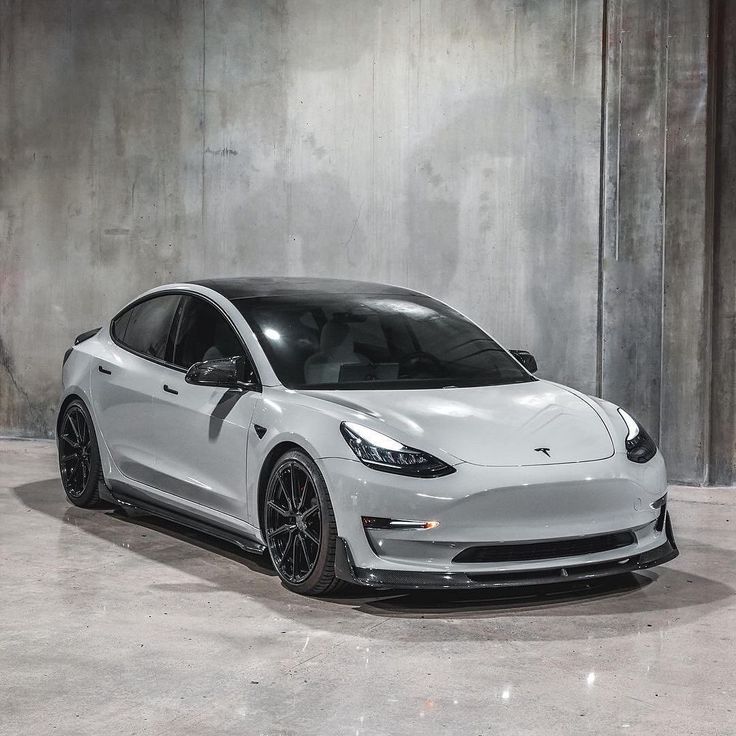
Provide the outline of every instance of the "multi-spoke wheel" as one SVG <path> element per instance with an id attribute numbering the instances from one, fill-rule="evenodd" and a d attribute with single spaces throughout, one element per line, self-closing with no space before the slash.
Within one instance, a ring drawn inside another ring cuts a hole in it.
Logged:
<path id="1" fill-rule="evenodd" d="M 336 542 L 336 530 L 334 515 L 324 479 L 313 460 L 302 451 L 291 451 L 281 457 L 273 468 L 265 494 L 263 519 L 266 540 L 275 568 L 287 587 L 297 592 L 314 595 L 332 592 L 340 586 L 340 581 L 335 578 L 334 565 Z"/>
<path id="2" fill-rule="evenodd" d="M 57 439 L 60 472 L 63 486 L 69 500 L 77 506 L 88 507 L 97 505 L 99 501 L 98 490 L 98 482 L 101 476 L 101 465 L 94 431 L 89 413 L 82 402 L 76 399 L 67 405 L 59 423 L 59 431 Z"/>

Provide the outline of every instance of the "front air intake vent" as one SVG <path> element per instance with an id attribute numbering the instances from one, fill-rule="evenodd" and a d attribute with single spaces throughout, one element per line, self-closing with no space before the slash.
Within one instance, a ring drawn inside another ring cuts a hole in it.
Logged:
<path id="1" fill-rule="evenodd" d="M 529 543 L 484 545 L 467 548 L 453 558 L 453 563 L 490 563 L 546 560 L 592 554 L 626 547 L 636 542 L 636 536 L 631 532 L 619 532 L 597 536 Z"/>

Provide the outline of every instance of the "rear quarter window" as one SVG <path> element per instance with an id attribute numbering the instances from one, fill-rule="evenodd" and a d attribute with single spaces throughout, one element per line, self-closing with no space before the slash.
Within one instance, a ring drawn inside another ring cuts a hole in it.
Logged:
<path id="1" fill-rule="evenodd" d="M 176 295 L 163 295 L 148 299 L 133 306 L 114 319 L 111 325 L 111 333 L 114 339 L 124 347 L 141 355 L 165 361 L 171 328 L 180 297 Z"/>
<path id="2" fill-rule="evenodd" d="M 114 339 L 119 343 L 124 344 L 125 334 L 132 310 L 129 309 L 121 315 L 113 320 L 111 324 L 111 333 Z"/>

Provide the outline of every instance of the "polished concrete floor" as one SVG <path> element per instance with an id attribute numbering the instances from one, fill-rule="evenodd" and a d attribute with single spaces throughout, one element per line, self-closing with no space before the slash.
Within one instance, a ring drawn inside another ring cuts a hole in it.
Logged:
<path id="1" fill-rule="evenodd" d="M 400 734 L 517 735 L 596 734 L 736 735 L 736 490 L 671 488 L 672 512 L 682 555 L 664 568 L 595 585 L 481 594 L 372 594 L 358 590 L 329 601 L 303 598 L 285 591 L 266 561 L 146 516 L 132 520 L 110 509 L 88 512 L 67 504 L 58 478 L 53 444 L 33 441 L 0 441 L 0 734 L 226 734 L 275 736 Z"/>

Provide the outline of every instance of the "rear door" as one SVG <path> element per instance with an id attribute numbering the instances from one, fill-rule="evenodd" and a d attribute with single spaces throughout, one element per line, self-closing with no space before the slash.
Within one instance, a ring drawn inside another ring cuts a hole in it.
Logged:
<path id="1" fill-rule="evenodd" d="M 238 355 L 246 356 L 246 351 L 234 328 L 219 307 L 203 297 L 186 295 L 182 299 L 173 335 L 172 368 L 166 371 L 167 375 L 153 390 L 151 429 L 158 436 L 156 466 L 157 487 L 193 503 L 242 519 L 246 519 L 246 457 L 247 435 L 255 405 L 261 393 L 189 384 L 185 380 L 185 372 L 193 363 Z"/>
<path id="2" fill-rule="evenodd" d="M 114 462 L 122 473 L 133 480 L 148 484 L 155 484 L 156 445 L 159 440 L 151 424 L 151 393 L 158 385 L 158 374 L 166 358 L 171 328 L 180 297 L 175 294 L 165 294 L 148 298 L 131 306 L 113 320 L 110 327 L 110 338 L 105 349 L 91 367 L 92 396 L 96 418 Z"/>

